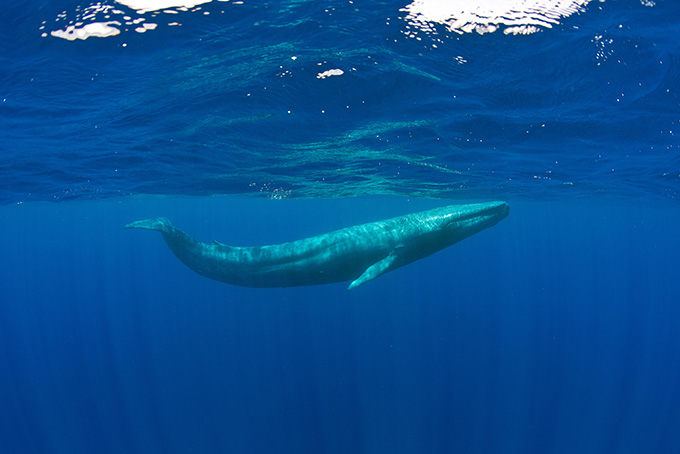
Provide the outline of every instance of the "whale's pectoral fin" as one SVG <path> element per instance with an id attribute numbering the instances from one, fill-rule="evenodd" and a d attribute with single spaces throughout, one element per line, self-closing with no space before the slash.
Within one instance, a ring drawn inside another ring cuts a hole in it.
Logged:
<path id="1" fill-rule="evenodd" d="M 372 265 L 363 272 L 360 277 L 355 280 L 348 286 L 347 290 L 351 290 L 382 275 L 386 272 L 390 270 L 395 261 L 399 256 L 400 252 L 403 248 L 403 246 L 397 246 L 388 256 Z"/>
<path id="2" fill-rule="evenodd" d="M 133 228 L 154 230 L 163 232 L 168 230 L 172 225 L 169 219 L 164 217 L 156 218 L 137 221 L 127 224 L 122 228 L 128 229 Z"/>

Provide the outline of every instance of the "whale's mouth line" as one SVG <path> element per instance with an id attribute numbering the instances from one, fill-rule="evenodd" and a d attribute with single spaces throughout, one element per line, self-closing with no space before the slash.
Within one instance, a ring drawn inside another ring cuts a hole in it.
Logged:
<path id="1" fill-rule="evenodd" d="M 509 204 L 501 202 L 497 204 L 483 209 L 461 214 L 453 219 L 451 220 L 454 222 L 459 222 L 473 220 L 490 219 L 499 217 L 499 220 L 505 218 L 509 213 Z"/>

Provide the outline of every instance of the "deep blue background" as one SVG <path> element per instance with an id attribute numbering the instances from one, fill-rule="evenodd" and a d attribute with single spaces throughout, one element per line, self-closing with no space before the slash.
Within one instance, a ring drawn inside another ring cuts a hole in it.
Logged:
<path id="1" fill-rule="evenodd" d="M 679 214 L 672 204 L 606 200 L 547 202 L 511 201 L 511 215 L 499 224 L 429 258 L 401 268 L 349 293 L 345 284 L 286 289 L 246 289 L 213 282 L 193 273 L 176 260 L 156 232 L 122 230 L 121 226 L 134 219 L 164 214 L 201 240 L 217 239 L 235 244 L 257 244 L 288 240 L 356 223 L 435 206 L 442 202 L 385 198 L 281 201 L 202 197 L 198 199 L 132 200 L 6 206 L 2 208 L 0 339 L 0 442 L 5 452 L 531 452 L 636 452 L 675 453 L 680 447 L 680 330 L 680 285 L 677 280 Z"/>

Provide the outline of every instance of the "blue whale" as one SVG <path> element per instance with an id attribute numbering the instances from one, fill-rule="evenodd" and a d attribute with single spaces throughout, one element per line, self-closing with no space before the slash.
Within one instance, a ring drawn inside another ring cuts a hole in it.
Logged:
<path id="1" fill-rule="evenodd" d="M 259 288 L 301 286 L 333 283 L 352 280 L 347 290 L 351 290 L 388 272 L 430 255 L 497 223 L 509 214 L 509 205 L 504 202 L 483 203 L 447 206 L 375 222 L 354 226 L 312 237 L 282 244 L 248 247 L 231 246 L 215 241 L 211 244 L 202 243 L 173 226 L 167 218 L 156 218 L 133 222 L 123 227 L 159 231 L 174 254 L 187 266 L 202 276 L 231 284 Z"/>

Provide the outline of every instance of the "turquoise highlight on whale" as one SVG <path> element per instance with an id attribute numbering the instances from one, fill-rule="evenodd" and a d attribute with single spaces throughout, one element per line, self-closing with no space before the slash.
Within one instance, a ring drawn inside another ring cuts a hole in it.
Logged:
<path id="1" fill-rule="evenodd" d="M 315 285 L 351 281 L 349 291 L 388 272 L 428 256 L 498 223 L 509 214 L 509 205 L 503 201 L 462 205 L 452 205 L 365 224 L 350 227 L 308 238 L 281 244 L 250 247 L 231 246 L 215 241 L 211 244 L 200 242 L 173 226 L 168 218 L 156 218 L 133 222 L 123 227 L 159 231 L 174 254 L 187 266 L 202 276 L 235 285 L 263 288 Z"/>

